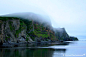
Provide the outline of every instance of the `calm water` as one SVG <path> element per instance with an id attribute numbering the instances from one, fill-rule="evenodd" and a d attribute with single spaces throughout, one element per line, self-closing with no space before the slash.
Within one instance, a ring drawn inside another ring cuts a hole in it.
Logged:
<path id="1" fill-rule="evenodd" d="M 35 48 L 31 47 L 27 47 L 29 46 L 25 47 L 20 46 L 22 47 L 8 48 L 0 48 L 0 57 L 86 57 L 86 41 L 76 41 L 74 42 L 75 41 L 71 42 L 67 45 L 50 45 L 46 47 L 36 46 Z"/>

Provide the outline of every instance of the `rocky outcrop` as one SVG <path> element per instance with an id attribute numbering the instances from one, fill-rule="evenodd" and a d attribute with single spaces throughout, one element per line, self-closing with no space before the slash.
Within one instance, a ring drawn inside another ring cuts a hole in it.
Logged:
<path id="1" fill-rule="evenodd" d="M 77 41 L 78 40 L 77 37 L 72 37 L 68 35 L 65 29 L 66 28 L 54 28 L 56 38 L 58 38 L 58 41 Z"/>
<path id="2" fill-rule="evenodd" d="M 60 40 L 64 41 L 68 41 L 70 40 L 73 41 L 78 39 L 74 37 L 70 37 L 67 33 L 64 28 L 54 28 L 46 22 L 44 22 L 40 23 L 39 21 L 32 19 L 28 19 L 13 17 L 0 17 L 0 43 L 7 42 L 11 43 L 9 42 L 13 43 L 12 42 L 20 43 L 18 42 L 28 42 L 39 41 L 37 42 L 46 41 L 62 41 Z"/>
<path id="3" fill-rule="evenodd" d="M 65 28 L 54 28 L 56 38 L 58 38 L 58 40 L 64 40 L 65 38 L 69 38 L 69 36 L 65 30 Z"/>
<path id="4" fill-rule="evenodd" d="M 0 17 L 0 22 L 1 20 L 0 27 L 0 42 L 10 42 L 8 43 L 13 42 L 26 42 L 26 38 L 30 39 L 31 42 L 32 40 L 31 39 L 27 37 L 26 30 L 27 32 L 27 26 L 24 24 L 25 23 L 18 18 L 8 17 Z M 6 19 L 7 19 L 7 20 L 6 21 Z"/>

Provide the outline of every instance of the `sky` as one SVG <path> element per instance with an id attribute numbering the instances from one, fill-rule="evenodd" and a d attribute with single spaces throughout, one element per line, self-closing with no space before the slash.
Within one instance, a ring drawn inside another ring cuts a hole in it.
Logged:
<path id="1" fill-rule="evenodd" d="M 81 36 L 79 35 L 84 36 L 86 35 L 86 0 L 1 0 L 0 3 L 0 15 L 8 14 L 11 13 L 26 12 L 33 12 L 39 14 L 43 14 L 47 15 L 51 18 L 52 26 L 56 28 L 62 28 L 64 27 L 69 35 L 76 36 Z"/>

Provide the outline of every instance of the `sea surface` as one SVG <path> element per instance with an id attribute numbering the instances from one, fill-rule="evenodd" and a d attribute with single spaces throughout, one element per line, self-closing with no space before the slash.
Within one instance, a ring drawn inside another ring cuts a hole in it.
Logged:
<path id="1" fill-rule="evenodd" d="M 78 41 L 67 41 L 70 42 L 66 45 L 53 45 L 55 44 L 49 45 L 38 45 L 33 47 L 27 46 L 29 45 L 17 47 L 11 48 L 0 48 L 0 57 L 86 57 L 86 40 L 80 40 Z"/>

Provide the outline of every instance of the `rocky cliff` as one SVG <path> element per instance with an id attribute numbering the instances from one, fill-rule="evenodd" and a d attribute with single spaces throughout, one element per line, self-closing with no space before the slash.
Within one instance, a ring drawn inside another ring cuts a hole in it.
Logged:
<path id="1" fill-rule="evenodd" d="M 0 40 L 1 41 L 2 39 L 2 42 L 9 42 L 7 41 L 12 42 L 16 42 L 26 40 L 24 38 L 28 37 L 27 36 L 26 34 L 27 26 L 23 23 L 25 22 L 22 22 L 19 18 L 9 17 L 0 17 L 0 22 L 1 20 L 0 27 L 1 27 L 0 32 L 0 38 L 3 38 L 1 39 Z M 22 39 L 22 38 L 23 38 L 24 39 Z"/>
<path id="2" fill-rule="evenodd" d="M 69 36 L 65 30 L 65 28 L 54 28 L 56 38 L 58 38 L 58 40 L 64 40 L 65 38 L 69 38 Z"/>
<path id="3" fill-rule="evenodd" d="M 54 28 L 54 30 L 56 38 L 58 38 L 58 41 L 73 41 L 78 40 L 77 37 L 69 36 L 66 31 L 65 28 Z"/>
<path id="4" fill-rule="evenodd" d="M 35 41 L 39 42 L 44 41 L 58 41 L 63 40 L 64 41 L 73 39 L 74 41 L 75 38 L 74 37 L 70 37 L 66 32 L 64 28 L 56 29 L 51 26 L 52 25 L 47 24 L 47 22 L 44 22 L 40 23 L 39 21 L 32 19 L 27 19 L 15 17 L 0 17 L 0 41 L 1 43 L 8 42 L 10 43 L 15 42 L 19 43 L 20 42 L 31 42 Z M 77 37 L 76 39 L 77 40 Z"/>
<path id="5" fill-rule="evenodd" d="M 14 17 L 0 17 L 0 28 L 1 26 L 0 33 L 0 42 L 25 42 L 29 41 L 27 42 L 31 41 L 29 42 L 36 41 L 44 41 L 55 40 L 56 36 L 55 38 L 55 35 L 54 31 L 50 30 L 49 27 L 45 27 L 45 25 L 43 24 L 41 24 L 37 22 L 32 20 L 22 19 Z"/>

